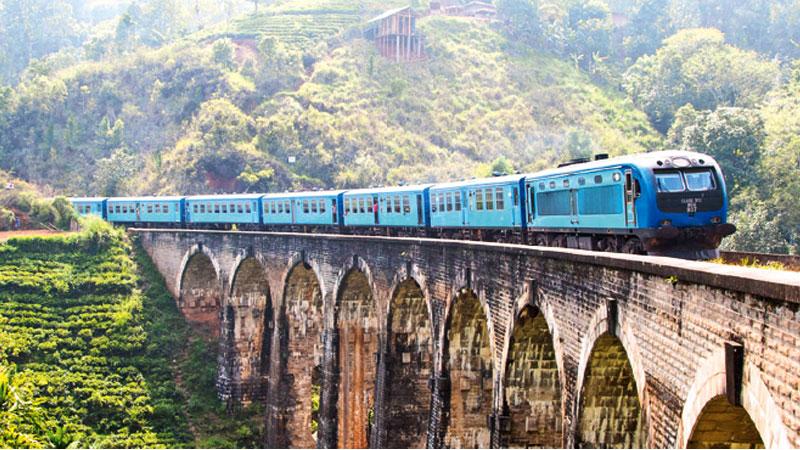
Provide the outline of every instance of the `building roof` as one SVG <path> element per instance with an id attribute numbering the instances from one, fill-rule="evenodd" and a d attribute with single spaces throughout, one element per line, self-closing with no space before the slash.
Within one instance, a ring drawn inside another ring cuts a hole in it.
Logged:
<path id="1" fill-rule="evenodd" d="M 398 8 L 387 11 L 367 21 L 367 24 L 371 24 L 377 22 L 394 15 L 409 9 L 412 7 L 406 6 L 404 7 Z M 411 12 L 413 13 L 413 9 Z"/>

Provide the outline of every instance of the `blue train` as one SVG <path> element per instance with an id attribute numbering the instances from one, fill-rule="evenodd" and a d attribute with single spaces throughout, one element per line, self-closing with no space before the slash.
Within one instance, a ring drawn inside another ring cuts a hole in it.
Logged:
<path id="1" fill-rule="evenodd" d="M 722 238 L 733 233 L 736 228 L 727 222 L 727 195 L 721 169 L 711 156 L 699 153 L 680 151 L 664 151 L 609 158 L 600 154 L 592 161 L 585 160 L 569 163 L 541 172 L 439 184 L 312 192 L 171 197 L 73 198 L 72 203 L 80 215 L 94 214 L 114 223 L 130 226 L 227 229 L 276 230 L 422 236 L 531 243 L 537 245 L 639 254 L 656 254 L 698 259 L 715 257 Z"/>

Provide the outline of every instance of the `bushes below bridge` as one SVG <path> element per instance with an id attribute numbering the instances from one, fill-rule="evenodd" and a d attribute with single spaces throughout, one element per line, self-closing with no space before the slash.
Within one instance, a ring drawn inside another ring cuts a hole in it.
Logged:
<path id="1" fill-rule="evenodd" d="M 146 255 L 136 252 L 123 233 L 98 220 L 83 222 L 84 232 L 69 236 L 12 239 L 0 245 L 0 364 L 0 447 L 12 447 L 137 447 L 258 446 L 260 434 L 255 410 L 222 419 L 225 407 L 215 396 L 216 344 L 200 338 L 187 326 Z"/>

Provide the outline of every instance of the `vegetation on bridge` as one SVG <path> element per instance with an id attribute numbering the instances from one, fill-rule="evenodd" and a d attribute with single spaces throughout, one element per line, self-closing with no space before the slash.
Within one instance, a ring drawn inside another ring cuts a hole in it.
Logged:
<path id="1" fill-rule="evenodd" d="M 258 446 L 261 425 L 251 410 L 226 418 L 224 405 L 216 398 L 214 385 L 216 361 L 216 343 L 203 340 L 189 329 L 148 258 L 139 254 L 132 260 L 131 245 L 124 234 L 99 221 L 86 221 L 83 232 L 66 237 L 18 238 L 0 244 L 0 419 L 0 447 L 147 447 L 213 447 Z"/>

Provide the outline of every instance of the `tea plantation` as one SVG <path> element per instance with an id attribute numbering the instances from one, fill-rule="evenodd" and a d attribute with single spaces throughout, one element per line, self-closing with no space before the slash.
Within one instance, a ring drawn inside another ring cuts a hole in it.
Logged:
<path id="1" fill-rule="evenodd" d="M 143 447 L 214 447 L 257 446 L 261 435 L 258 411 L 243 411 L 226 418 L 224 405 L 217 400 L 213 386 L 216 361 L 216 343 L 197 337 L 185 323 L 149 260 L 119 231 L 100 221 L 84 223 L 84 232 L 66 237 L 18 238 L 0 244 L 0 425 L 0 447 L 40 448 L 93 447 L 118 448 Z"/>

